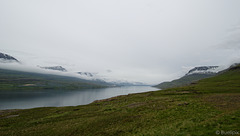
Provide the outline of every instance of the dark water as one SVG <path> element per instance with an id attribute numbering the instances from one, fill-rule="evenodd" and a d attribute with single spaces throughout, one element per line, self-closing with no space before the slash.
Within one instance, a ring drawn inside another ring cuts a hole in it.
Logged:
<path id="1" fill-rule="evenodd" d="M 98 100 L 113 97 L 113 96 L 124 95 L 131 93 L 135 93 L 151 91 L 159 90 L 159 89 L 148 86 L 128 86 L 124 87 L 107 88 L 97 89 L 85 89 L 77 91 L 76 90 L 72 91 L 55 90 L 33 91 L 0 91 L 0 109 L 23 109 L 39 107 L 51 107 L 68 106 L 72 106 L 88 104 L 96 100 Z"/>

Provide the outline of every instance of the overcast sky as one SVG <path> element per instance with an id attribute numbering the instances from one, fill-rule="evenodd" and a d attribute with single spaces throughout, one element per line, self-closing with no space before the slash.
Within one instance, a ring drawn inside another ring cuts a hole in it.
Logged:
<path id="1" fill-rule="evenodd" d="M 0 0 L 0 52 L 4 52 L 16 57 L 25 64 L 34 66 L 38 65 L 45 66 L 49 66 L 60 65 L 70 70 L 75 71 L 104 72 L 111 70 L 113 78 L 123 79 L 131 81 L 138 81 L 155 84 L 181 76 L 192 67 L 204 65 L 228 65 L 234 62 L 239 62 L 240 58 L 240 0 Z"/>

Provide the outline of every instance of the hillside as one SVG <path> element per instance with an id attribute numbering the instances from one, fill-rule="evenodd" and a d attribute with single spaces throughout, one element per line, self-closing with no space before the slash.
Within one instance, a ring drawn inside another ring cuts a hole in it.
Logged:
<path id="1" fill-rule="evenodd" d="M 78 78 L 64 76 L 45 74 L 33 73 L 27 72 L 23 72 L 10 70 L 0 69 L 0 90 L 13 90 L 17 89 L 18 90 L 26 90 L 45 89 L 72 89 L 91 88 L 97 88 L 104 87 L 108 86 L 108 84 L 103 82 L 91 81 Z"/>
<path id="2" fill-rule="evenodd" d="M 166 89 L 170 88 L 179 87 L 183 86 L 190 85 L 190 84 L 202 79 L 211 77 L 217 74 L 218 71 L 215 70 L 219 67 L 217 66 L 203 66 L 199 67 L 196 67 L 190 70 L 187 74 L 180 78 L 169 82 L 164 82 L 159 84 L 153 87 L 156 87 L 162 89 Z"/>
<path id="3" fill-rule="evenodd" d="M 20 136 L 29 135 L 40 135 L 57 136 L 64 135 L 79 136 L 86 135 L 90 136 L 123 135 L 183 135 L 181 136 L 190 135 L 198 136 L 207 135 L 226 135 L 230 133 L 233 135 L 239 135 L 240 117 L 240 65 L 239 65 L 227 70 L 216 76 L 206 79 L 204 79 L 192 85 L 179 88 L 175 88 L 152 92 L 133 94 L 96 101 L 88 105 L 69 107 L 59 107 L 39 108 L 23 110 L 8 110 L 0 112 L 0 136 L 16 135 Z"/>
<path id="4" fill-rule="evenodd" d="M 222 72 L 219 72 L 222 74 L 219 74 L 211 78 L 207 78 L 199 81 L 196 85 L 190 86 L 192 87 L 196 90 L 198 90 L 202 92 L 215 93 L 224 93 L 235 92 L 239 92 L 240 90 L 240 65 L 235 65 L 237 66 L 232 66 L 226 70 Z"/>
<path id="5" fill-rule="evenodd" d="M 164 82 L 159 84 L 153 87 L 156 87 L 161 89 L 165 89 L 177 87 L 185 86 L 195 82 L 202 79 L 211 77 L 215 75 L 216 74 L 192 74 L 190 75 L 186 75 L 178 79 L 168 82 Z"/>

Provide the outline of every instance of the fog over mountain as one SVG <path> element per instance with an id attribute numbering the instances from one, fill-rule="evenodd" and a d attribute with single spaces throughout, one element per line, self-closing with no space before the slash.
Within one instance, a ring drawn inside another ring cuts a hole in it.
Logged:
<path id="1" fill-rule="evenodd" d="M 222 66 L 226 67 L 240 60 L 240 0 L 168 0 L 123 0 L 119 1 L 111 0 L 92 0 L 82 1 L 72 0 L 68 1 L 60 0 L 37 1 L 25 0 L 21 1 L 15 0 L 0 1 L 0 52 L 8 54 L 15 57 L 22 64 L 0 64 L 0 67 L 8 67 L 36 71 L 40 70 L 37 66 L 61 66 L 72 72 L 84 72 L 97 73 L 102 77 L 111 77 L 111 79 L 141 82 L 152 84 L 157 84 L 163 81 L 175 79 L 182 76 L 193 67 L 200 66 Z M 23 65 L 18 67 L 14 65 Z"/>

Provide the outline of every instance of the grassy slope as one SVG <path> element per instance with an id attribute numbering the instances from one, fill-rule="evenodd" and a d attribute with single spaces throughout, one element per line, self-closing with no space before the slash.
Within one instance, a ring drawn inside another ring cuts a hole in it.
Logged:
<path id="1" fill-rule="evenodd" d="M 199 81 L 196 85 L 192 85 L 184 87 L 178 88 L 178 90 L 185 90 L 198 91 L 206 93 L 233 93 L 240 92 L 240 66 L 237 66 L 237 67 L 230 69 L 225 72 L 221 74 L 211 78 L 207 78 Z M 171 89 L 169 90 L 175 90 L 173 89 L 175 88 Z"/>
<path id="2" fill-rule="evenodd" d="M 177 87 L 185 86 L 197 81 L 202 79 L 211 77 L 217 74 L 193 74 L 191 75 L 186 75 L 178 79 L 168 82 L 164 82 L 157 85 L 155 87 L 162 89 L 166 89 L 170 88 Z"/>
<path id="3" fill-rule="evenodd" d="M 240 69 L 235 69 L 211 78 L 202 80 L 197 84 L 186 87 L 169 89 L 160 91 L 134 94 L 112 98 L 95 102 L 87 105 L 72 107 L 62 107 L 56 108 L 52 107 L 46 108 L 40 108 L 12 111 L 3 111 L 0 116 L 0 136 L 19 135 L 51 135 L 49 136 L 64 135 L 93 135 L 91 136 L 100 135 L 106 136 L 107 135 L 137 135 L 141 136 L 146 135 L 180 135 L 184 136 L 191 135 L 216 135 L 216 130 L 229 131 L 240 131 Z"/>
<path id="4" fill-rule="evenodd" d="M 104 85 L 94 82 L 81 79 L 72 77 L 60 76 L 56 75 L 42 74 L 34 73 L 24 72 L 9 70 L 0 69 L 0 90 L 14 90 L 16 89 L 21 90 L 19 89 L 26 90 L 45 89 L 74 89 L 89 88 L 93 88 L 104 87 Z M 23 86 L 27 84 L 32 84 L 29 86 Z"/>

